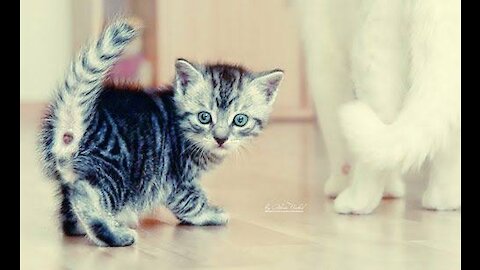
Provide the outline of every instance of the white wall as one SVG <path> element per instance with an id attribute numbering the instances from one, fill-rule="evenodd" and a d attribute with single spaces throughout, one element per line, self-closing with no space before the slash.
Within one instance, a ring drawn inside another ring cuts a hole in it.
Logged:
<path id="1" fill-rule="evenodd" d="M 71 0 L 20 0 L 20 102 L 38 102 L 47 101 L 51 94 L 53 89 L 61 80 L 71 58 L 72 38 L 72 26 L 71 19 L 72 15 L 71 4 Z"/>

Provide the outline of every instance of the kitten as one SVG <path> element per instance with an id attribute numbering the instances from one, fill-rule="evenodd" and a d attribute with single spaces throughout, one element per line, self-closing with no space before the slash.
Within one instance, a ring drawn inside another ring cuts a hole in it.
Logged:
<path id="1" fill-rule="evenodd" d="M 39 145 L 45 170 L 48 176 L 59 182 L 62 198 L 60 212 L 63 231 L 66 235 L 85 235 L 99 246 L 128 246 L 135 242 L 135 232 L 127 226 L 129 222 L 135 222 L 138 215 L 154 207 L 163 205 L 170 209 L 183 224 L 198 225 L 222 225 L 227 223 L 228 215 L 220 208 L 209 203 L 198 182 L 202 173 L 220 163 L 227 154 L 261 132 L 267 122 L 283 73 L 280 69 L 256 74 L 238 66 L 226 65 L 197 65 L 182 59 L 175 61 L 176 75 L 173 85 L 165 87 L 162 91 L 151 91 L 139 89 L 132 91 L 113 86 L 104 86 L 103 81 L 109 69 L 121 55 L 123 50 L 138 34 L 138 28 L 131 21 L 121 20 L 113 23 L 104 30 L 99 38 L 86 47 L 72 64 L 64 82 L 57 90 L 56 95 L 43 122 Z"/>
<path id="2" fill-rule="evenodd" d="M 373 0 L 306 0 L 298 4 L 302 9 L 301 20 L 304 37 L 310 83 L 330 159 L 331 175 L 325 185 L 325 193 L 336 198 L 334 205 L 336 212 L 350 214 L 369 214 L 379 205 L 382 196 L 399 197 L 404 195 L 405 189 L 401 174 L 412 168 L 418 168 L 426 161 L 432 162 L 428 187 L 423 197 L 422 204 L 426 209 L 453 210 L 460 208 L 460 14 L 460 2 L 455 0 L 393 0 L 389 1 Z"/>

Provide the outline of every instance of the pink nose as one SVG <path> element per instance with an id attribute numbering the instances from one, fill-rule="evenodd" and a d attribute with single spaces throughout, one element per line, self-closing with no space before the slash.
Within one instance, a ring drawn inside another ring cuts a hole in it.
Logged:
<path id="1" fill-rule="evenodd" d="M 215 141 L 217 142 L 219 146 L 222 146 L 228 138 L 220 138 L 214 137 Z"/>

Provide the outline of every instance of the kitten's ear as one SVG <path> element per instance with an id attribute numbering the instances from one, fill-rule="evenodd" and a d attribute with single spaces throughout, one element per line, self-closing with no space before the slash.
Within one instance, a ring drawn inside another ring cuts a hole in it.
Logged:
<path id="1" fill-rule="evenodd" d="M 178 90 L 182 90 L 183 95 L 184 94 L 187 88 L 197 82 L 202 78 L 202 75 L 193 64 L 184 59 L 177 59 L 175 64 L 176 74 L 176 80 L 177 88 Z"/>
<path id="2" fill-rule="evenodd" d="M 274 70 L 260 73 L 252 82 L 265 96 L 268 103 L 272 102 L 275 98 L 277 90 L 284 76 L 284 71 L 277 69 Z"/>

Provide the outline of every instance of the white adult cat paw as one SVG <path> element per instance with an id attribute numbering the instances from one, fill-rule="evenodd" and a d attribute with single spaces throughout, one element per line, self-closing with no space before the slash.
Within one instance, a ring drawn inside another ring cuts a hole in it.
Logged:
<path id="1" fill-rule="evenodd" d="M 348 185 L 348 176 L 346 175 L 336 174 L 332 174 L 327 180 L 325 183 L 324 188 L 324 192 L 326 196 L 333 198 L 337 197 Z"/>
<path id="2" fill-rule="evenodd" d="M 404 196 L 405 194 L 405 184 L 403 180 L 400 176 L 396 175 L 393 176 L 393 177 L 386 182 L 383 196 L 389 198 L 400 198 Z"/>
<path id="3" fill-rule="evenodd" d="M 429 187 L 424 194 L 422 200 L 422 206 L 427 209 L 434 210 L 456 210 L 460 209 L 461 205 L 461 196 L 460 191 L 453 189 L 447 189 L 435 188 Z"/>
<path id="4" fill-rule="evenodd" d="M 355 192 L 351 186 L 344 191 L 340 193 L 334 202 L 334 208 L 337 213 L 344 214 L 368 214 L 372 213 L 375 208 L 379 205 L 381 198 L 381 193 L 380 196 L 373 194 L 368 194 L 368 192 Z"/>

